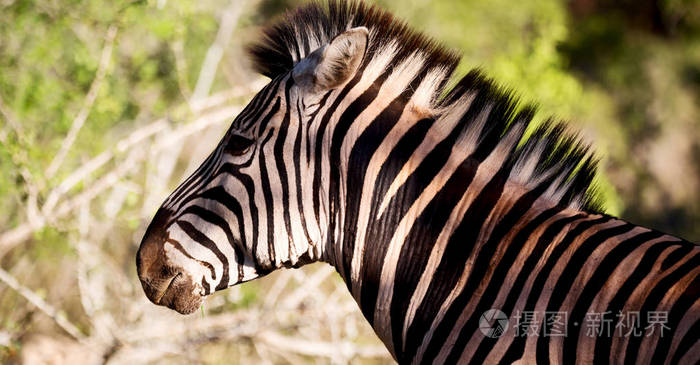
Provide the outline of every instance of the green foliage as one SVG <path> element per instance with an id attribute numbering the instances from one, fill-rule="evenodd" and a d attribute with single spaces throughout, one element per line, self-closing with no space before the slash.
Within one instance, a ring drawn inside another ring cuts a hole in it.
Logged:
<path id="1" fill-rule="evenodd" d="M 240 289 L 241 291 L 241 296 L 240 300 L 236 303 L 238 307 L 245 308 L 249 307 L 253 303 L 257 300 L 258 294 L 258 290 L 256 286 L 251 284 L 243 284 Z"/>
<path id="2" fill-rule="evenodd" d="M 218 304 L 212 308 L 207 308 L 207 302 L 203 303 L 203 307 L 208 314 L 217 314 L 250 308 L 260 303 L 260 299 L 264 297 L 265 289 L 261 287 L 270 282 L 258 280 L 237 285 L 235 288 L 231 288 L 226 291 L 215 293 L 213 297 L 208 301 L 213 301 Z"/>
<path id="3" fill-rule="evenodd" d="M 0 4 L 0 103 L 15 122 L 13 126 L 0 114 L 0 129 L 6 137 L 0 145 L 0 210 L 13 213 L 0 215 L 0 225 L 10 228 L 18 224 L 18 217 L 23 217 L 26 180 L 19 174 L 21 167 L 29 170 L 31 183 L 39 189 L 39 204 L 48 194 L 46 186 L 54 184 L 72 172 L 86 159 L 110 147 L 119 135 L 104 133 L 110 130 L 128 130 L 147 119 L 166 115 L 183 100 L 179 85 L 171 43 L 181 41 L 188 52 L 183 52 L 185 63 L 194 65 L 184 77 L 192 84 L 197 78 L 196 70 L 215 34 L 218 21 L 213 10 L 218 4 L 210 2 L 171 1 L 160 10 L 155 3 L 145 1 L 113 2 L 79 0 L 66 2 L 16 0 Z M 45 173 L 79 112 L 95 79 L 109 26 L 118 27 L 113 51 L 107 64 L 106 75 L 85 123 L 60 170 L 49 182 Z M 66 238 L 36 235 L 34 239 L 50 245 L 60 245 Z"/>
<path id="4" fill-rule="evenodd" d="M 37 231 L 34 235 L 34 239 L 36 242 L 32 247 L 31 257 L 36 260 L 54 260 L 66 256 L 72 255 L 73 251 L 61 232 L 52 227 L 45 227 L 44 229 Z"/>
<path id="5" fill-rule="evenodd" d="M 601 1 L 595 7 L 574 15 L 572 25 L 576 30 L 559 47 L 561 56 L 570 66 L 570 72 L 586 83 L 600 87 L 614 109 L 614 119 L 605 119 L 593 125 L 616 125 L 618 130 L 615 136 L 602 135 L 609 145 L 618 146 L 611 150 L 609 174 L 617 175 L 617 187 L 629 207 L 622 212 L 623 216 L 635 222 L 677 234 L 694 241 L 700 240 L 700 229 L 696 223 L 700 218 L 700 156 L 696 151 L 700 150 L 700 90 L 697 76 L 700 63 L 700 3 L 682 1 L 643 1 L 636 3 Z"/>
<path id="6" fill-rule="evenodd" d="M 446 45 L 461 52 L 464 56 L 458 73 L 464 74 L 474 67 L 478 67 L 500 84 L 515 91 L 525 103 L 536 103 L 540 109 L 535 117 L 536 124 L 552 116 L 572 121 L 574 130 L 592 125 L 600 133 L 620 135 L 617 123 L 609 123 L 612 113 L 603 93 L 594 89 L 589 89 L 568 69 L 567 61 L 558 50 L 559 45 L 567 39 L 570 31 L 568 26 L 569 20 L 566 5 L 559 1 L 534 1 L 516 2 L 501 0 L 487 2 L 467 0 L 458 2 L 446 1 L 416 2 L 408 4 L 383 1 L 390 8 L 435 38 L 444 41 Z M 607 212 L 614 215 L 618 214 L 624 209 L 613 185 L 602 171 L 596 182 L 605 204 Z M 596 146 L 601 156 L 606 156 L 610 147 L 603 141 Z"/>

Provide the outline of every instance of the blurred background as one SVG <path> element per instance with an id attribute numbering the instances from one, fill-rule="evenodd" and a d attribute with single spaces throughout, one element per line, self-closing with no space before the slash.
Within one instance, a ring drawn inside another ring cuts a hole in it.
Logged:
<path id="1" fill-rule="evenodd" d="M 156 0 L 127 2 L 100 0 L 0 0 L 0 362 L 33 364 L 126 363 L 378 364 L 391 362 L 338 277 L 327 265 L 312 265 L 300 270 L 285 270 L 213 295 L 200 312 L 186 317 L 148 302 L 136 278 L 134 256 L 147 223 L 168 193 L 203 160 L 247 101 L 267 81 L 251 72 L 243 47 L 260 36 L 260 27 L 285 10 L 304 2 L 295 0 Z M 516 90 L 524 100 L 540 104 L 539 121 L 552 115 L 567 120 L 596 146 L 602 161 L 599 181 L 609 213 L 698 242 L 700 238 L 700 2 L 691 0 L 532 0 L 510 1 L 382 0 L 376 2 L 464 55 L 460 73 L 478 66 L 502 84 Z"/>

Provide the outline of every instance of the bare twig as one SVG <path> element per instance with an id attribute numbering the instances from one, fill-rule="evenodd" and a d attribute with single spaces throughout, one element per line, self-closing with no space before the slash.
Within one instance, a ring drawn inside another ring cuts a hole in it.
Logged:
<path id="1" fill-rule="evenodd" d="M 27 166 L 27 155 L 26 148 L 22 148 L 23 152 L 19 155 L 10 151 L 12 161 L 18 169 L 20 175 L 25 183 L 27 192 L 30 197 L 37 197 L 39 188 L 35 182 L 33 177 Z M 23 128 L 21 124 L 9 107 L 6 106 L 1 96 L 0 97 L 0 116 L 7 122 L 7 126 L 14 132 L 21 147 L 27 147 L 29 144 L 24 133 Z M 9 143 L 8 138 L 8 131 L 4 127 L 0 132 L 0 142 L 7 145 Z"/>
<path id="2" fill-rule="evenodd" d="M 32 234 L 45 226 L 47 222 L 63 218 L 73 211 L 82 204 L 93 199 L 106 189 L 119 182 L 120 178 L 131 172 L 148 154 L 141 153 L 136 156 L 129 157 L 86 189 L 69 200 L 59 204 L 60 198 L 67 189 L 61 188 L 57 197 L 52 197 L 53 192 L 48 195 L 47 202 L 40 213 L 34 220 L 26 222 L 10 230 L 0 234 L 0 258 L 13 247 L 29 238 Z M 173 131 L 167 138 L 163 138 L 153 145 L 151 151 L 157 151 L 164 150 L 185 138 L 209 126 L 229 121 L 233 115 L 237 115 L 242 107 L 224 107 L 201 116 L 195 120 Z M 72 186 L 83 180 L 91 172 L 104 165 L 114 156 L 110 152 L 105 155 L 100 155 L 86 164 L 86 170 L 78 170 L 69 176 L 71 182 L 66 184 Z M 145 129 L 138 130 L 125 139 L 117 143 L 117 150 L 127 151 L 145 139 L 145 136 L 152 136 L 158 129 L 153 122 Z"/>
<path id="3" fill-rule="evenodd" d="M 223 55 L 225 48 L 233 33 L 235 27 L 244 7 L 239 1 L 233 0 L 223 13 L 218 31 L 215 40 L 209 48 L 204 59 L 192 97 L 192 102 L 195 102 L 207 96 L 211 89 L 219 63 Z"/>
<path id="4" fill-rule="evenodd" d="M 102 51 L 98 67 L 96 74 L 80 110 L 73 122 L 71 127 L 58 152 L 50 164 L 46 172 L 47 179 L 53 177 L 63 162 L 70 148 L 74 142 L 80 130 L 84 124 L 91 110 L 105 76 L 109 62 L 111 58 L 114 42 L 118 29 L 116 25 L 111 25 L 108 29 L 105 39 L 105 44 Z"/>
<path id="5" fill-rule="evenodd" d="M 370 345 L 362 346 L 356 345 L 350 342 L 338 342 L 334 343 L 319 341 L 311 341 L 285 336 L 271 331 L 267 331 L 257 335 L 256 337 L 270 345 L 278 349 L 283 349 L 287 351 L 309 356 L 333 358 L 342 353 L 342 356 L 349 359 L 354 357 L 373 358 L 383 358 L 387 357 L 387 350 L 383 346 L 377 345 Z"/>
<path id="6" fill-rule="evenodd" d="M 282 305 L 282 308 L 295 308 L 306 298 L 318 290 L 318 286 L 326 279 L 335 273 L 335 272 L 330 265 L 324 265 L 317 269 L 312 275 L 308 276 L 296 290 L 287 296 Z"/>
<path id="7" fill-rule="evenodd" d="M 60 327 L 77 340 L 83 340 L 85 337 L 77 327 L 69 321 L 55 308 L 31 290 L 18 282 L 13 276 L 0 267 L 0 280 L 14 290 L 31 303 L 42 312 L 51 318 Z"/>
<path id="8" fill-rule="evenodd" d="M 252 83 L 240 86 L 236 86 L 214 94 L 206 98 L 192 101 L 190 104 L 193 112 L 198 113 L 211 108 L 214 108 L 228 101 L 245 96 L 248 96 L 262 88 L 268 81 L 263 78 L 259 78 L 252 82 Z"/>
<path id="9" fill-rule="evenodd" d="M 292 275 L 283 275 L 277 279 L 272 287 L 268 290 L 261 308 L 272 308 L 278 300 L 282 292 L 287 286 L 293 277 Z"/>
<path id="10" fill-rule="evenodd" d="M 9 127 L 13 129 L 14 131 L 19 133 L 23 130 L 21 125 L 14 115 L 14 114 L 4 103 L 2 97 L 0 97 L 0 114 L 7 122 Z"/>
<path id="11" fill-rule="evenodd" d="M 76 185 L 85 179 L 108 162 L 115 157 L 116 153 L 124 153 L 129 149 L 154 135 L 167 127 L 167 120 L 163 119 L 159 119 L 138 129 L 117 143 L 115 150 L 104 151 L 77 169 L 67 177 L 55 188 L 50 192 L 42 209 L 43 213 L 46 215 L 53 209 L 61 197 Z"/>
<path id="12" fill-rule="evenodd" d="M 171 47 L 175 60 L 175 68 L 178 85 L 180 92 L 185 100 L 191 100 L 191 92 L 189 84 L 187 80 L 187 66 L 185 57 L 184 52 L 184 42 L 181 38 L 172 43 Z"/>
<path id="13" fill-rule="evenodd" d="M 8 347 L 11 345 L 12 335 L 8 332 L 4 331 L 0 331 L 0 346 L 4 347 Z"/>

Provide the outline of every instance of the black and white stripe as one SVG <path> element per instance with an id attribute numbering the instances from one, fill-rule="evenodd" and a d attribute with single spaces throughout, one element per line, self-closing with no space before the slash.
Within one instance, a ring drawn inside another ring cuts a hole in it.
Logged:
<path id="1" fill-rule="evenodd" d="M 169 238 L 164 248 L 170 264 L 182 269 L 199 284 L 202 295 L 260 276 L 280 267 L 296 267 L 319 259 L 334 265 L 380 338 L 400 363 L 534 362 L 574 363 L 694 362 L 700 360 L 700 248 L 692 243 L 601 214 L 592 185 L 596 162 L 587 149 L 562 123 L 548 122 L 532 127 L 533 107 L 520 107 L 516 100 L 476 72 L 469 73 L 447 92 L 446 86 L 460 59 L 381 10 L 358 2 L 334 2 L 307 5 L 266 30 L 264 42 L 251 50 L 258 70 L 273 79 L 240 114 L 211 156 L 162 204 L 169 217 L 163 227 Z M 514 336 L 512 327 L 500 338 L 485 337 L 479 329 L 479 315 L 494 307 L 510 315 L 523 311 L 568 313 L 568 337 Z M 664 337 L 586 337 L 582 325 L 586 312 L 667 311 L 669 331 Z"/>

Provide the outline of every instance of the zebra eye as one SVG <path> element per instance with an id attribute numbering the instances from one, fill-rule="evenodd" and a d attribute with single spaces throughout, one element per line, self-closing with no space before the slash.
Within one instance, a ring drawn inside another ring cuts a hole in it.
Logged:
<path id="1" fill-rule="evenodd" d="M 225 148 L 225 152 L 235 156 L 239 156 L 245 154 L 250 148 L 254 144 L 254 140 L 238 135 L 233 134 L 230 138 Z"/>

